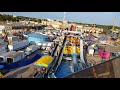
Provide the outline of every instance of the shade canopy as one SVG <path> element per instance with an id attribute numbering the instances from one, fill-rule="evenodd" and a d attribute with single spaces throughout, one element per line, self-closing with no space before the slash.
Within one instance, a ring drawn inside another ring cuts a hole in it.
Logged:
<path id="1" fill-rule="evenodd" d="M 44 56 L 43 56 L 38 60 L 34 63 L 34 65 L 39 66 L 45 67 L 49 67 L 49 66 L 51 63 L 53 59 L 53 57 L 51 56 L 46 56 L 48 55 Z"/>

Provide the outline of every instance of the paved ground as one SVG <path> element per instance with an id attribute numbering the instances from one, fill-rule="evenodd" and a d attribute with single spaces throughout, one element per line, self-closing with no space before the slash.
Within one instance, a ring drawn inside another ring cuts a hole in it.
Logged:
<path id="1" fill-rule="evenodd" d="M 111 52 L 120 52 L 120 46 L 107 46 L 105 50 Z"/>
<path id="2" fill-rule="evenodd" d="M 120 45 L 116 45 L 114 40 L 113 42 L 110 38 L 110 36 L 106 36 L 111 44 L 113 46 L 107 45 L 106 44 L 105 51 L 112 52 L 120 52 Z M 102 60 L 102 59 L 99 55 L 89 56 L 88 55 L 86 56 L 88 63 L 95 63 L 96 64 L 101 62 Z M 104 44 L 104 46 L 105 46 L 105 45 Z"/>
<path id="3" fill-rule="evenodd" d="M 29 76 L 30 75 L 34 73 L 34 70 L 35 66 L 33 64 L 32 62 L 32 64 L 19 68 L 11 71 L 5 75 L 4 74 L 4 78 L 22 78 L 20 77 L 24 78 L 28 78 Z M 38 54 L 45 52 L 43 50 L 41 51 L 42 50 L 37 50 L 37 51 L 30 55 L 30 58 L 34 57 L 37 53 Z"/>
<path id="4" fill-rule="evenodd" d="M 22 78 L 20 77 L 24 78 L 28 78 L 30 74 L 34 74 L 33 73 L 35 66 L 32 64 L 25 66 L 18 69 L 14 70 L 10 72 L 5 75 L 4 74 L 4 78 Z"/>
<path id="5" fill-rule="evenodd" d="M 100 63 L 102 60 L 102 59 L 99 55 L 89 56 L 87 54 L 86 59 L 87 57 L 87 62 L 90 63 L 91 63 L 91 65 Z M 105 49 L 106 51 L 111 52 L 120 52 L 120 46 L 107 46 Z"/>

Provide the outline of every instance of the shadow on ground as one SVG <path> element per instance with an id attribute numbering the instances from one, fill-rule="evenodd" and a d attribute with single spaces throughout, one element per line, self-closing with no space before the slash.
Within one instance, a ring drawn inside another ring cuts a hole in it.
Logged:
<path id="1" fill-rule="evenodd" d="M 30 68 L 28 67 L 22 69 L 18 71 L 17 71 L 14 73 L 8 76 L 5 77 L 7 78 L 15 78 L 19 76 L 21 74 L 25 72 Z"/>

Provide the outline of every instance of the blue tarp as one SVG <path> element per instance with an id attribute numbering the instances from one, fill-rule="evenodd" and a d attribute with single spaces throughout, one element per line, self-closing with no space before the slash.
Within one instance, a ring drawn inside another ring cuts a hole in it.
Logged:
<path id="1" fill-rule="evenodd" d="M 55 75 L 57 78 L 61 78 L 68 75 L 72 74 L 70 67 L 70 65 L 66 62 L 62 61 L 60 65 L 55 73 Z"/>
<path id="2" fill-rule="evenodd" d="M 3 69 L 4 67 L 4 65 L 0 65 L 0 69 Z"/>
<path id="3" fill-rule="evenodd" d="M 7 67 L 8 70 L 12 69 L 17 68 L 18 64 L 17 61 L 16 63 L 8 64 Z"/>
<path id="4" fill-rule="evenodd" d="M 24 60 L 26 61 L 17 62 L 10 64 L 0 63 L 0 65 L 3 65 L 4 67 L 4 69 L 8 70 L 22 67 L 30 64 L 42 57 L 44 54 L 37 54 L 36 56 L 30 59 Z"/>
<path id="5" fill-rule="evenodd" d="M 48 36 L 43 35 L 35 33 L 30 33 L 32 34 L 28 34 L 28 41 L 31 43 L 43 42 L 47 42 L 50 41 Z"/>
<path id="6" fill-rule="evenodd" d="M 22 61 L 24 62 L 20 62 L 17 67 L 17 68 L 28 65 L 26 63 L 26 61 Z"/>

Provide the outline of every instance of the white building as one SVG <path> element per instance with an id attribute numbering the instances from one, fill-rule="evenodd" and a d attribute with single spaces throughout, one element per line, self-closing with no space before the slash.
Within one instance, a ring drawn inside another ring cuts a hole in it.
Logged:
<path id="1" fill-rule="evenodd" d="M 13 15 L 13 17 L 16 17 L 16 15 Z"/>
<path id="2" fill-rule="evenodd" d="M 77 30 L 82 30 L 83 26 L 84 25 L 78 25 L 77 23 L 76 28 L 77 26 Z"/>
<path id="3" fill-rule="evenodd" d="M 11 33 L 12 29 L 12 25 L 0 25 L 0 33 L 2 33 L 4 31 L 10 31 Z"/>

